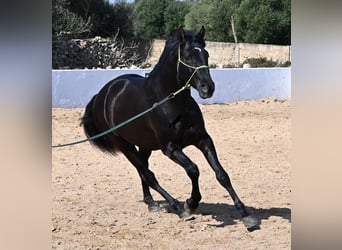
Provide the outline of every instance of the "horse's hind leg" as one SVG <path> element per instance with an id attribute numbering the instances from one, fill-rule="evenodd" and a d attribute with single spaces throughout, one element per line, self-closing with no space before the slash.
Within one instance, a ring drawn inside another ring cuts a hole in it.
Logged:
<path id="1" fill-rule="evenodd" d="M 199 176 L 199 172 L 198 168 L 183 152 L 178 146 L 171 143 L 169 143 L 165 150 L 163 150 L 164 154 L 168 156 L 172 160 L 183 167 L 190 178 L 192 182 L 192 189 L 191 198 L 187 199 L 184 205 L 185 212 L 180 216 L 185 219 L 190 219 L 194 217 L 191 214 L 198 208 L 201 197 L 198 181 Z"/>
<path id="2" fill-rule="evenodd" d="M 215 147 L 212 140 L 208 134 L 205 134 L 196 146 L 200 149 L 206 158 L 213 170 L 215 171 L 216 177 L 219 182 L 229 193 L 234 202 L 234 204 L 239 213 L 241 214 L 243 223 L 247 228 L 249 230 L 253 230 L 259 227 L 259 221 L 248 213 L 245 208 L 244 204 L 242 202 L 239 198 L 232 186 L 230 179 L 228 175 L 219 162 L 217 156 L 216 152 Z"/>
<path id="3" fill-rule="evenodd" d="M 143 199 L 144 203 L 148 205 L 148 208 L 150 212 L 155 212 L 160 210 L 160 207 L 158 203 L 154 201 L 154 200 L 150 192 L 148 184 L 145 182 L 141 174 L 139 173 L 140 178 L 141 178 L 143 193 Z"/>
<path id="4" fill-rule="evenodd" d="M 150 206 L 155 205 L 152 197 L 149 191 L 149 186 L 155 190 L 162 196 L 166 199 L 170 206 L 173 211 L 180 211 L 180 206 L 179 202 L 175 199 L 165 190 L 161 187 L 155 177 L 154 173 L 148 169 L 148 164 L 147 160 L 149 155 L 139 154 L 139 153 L 134 146 L 127 143 L 124 147 L 120 148 L 120 150 L 133 165 L 134 165 L 138 172 L 140 177 L 141 177 L 144 195 L 144 201 Z"/>
<path id="5" fill-rule="evenodd" d="M 150 192 L 150 189 L 148 185 L 145 181 L 143 177 L 138 168 L 137 169 L 138 173 L 141 179 L 142 186 L 143 192 L 143 201 L 148 205 L 149 211 L 156 211 L 160 210 L 159 204 L 155 202 Z M 150 151 L 139 149 L 139 152 L 138 152 L 141 159 L 148 168 L 148 158 L 150 157 L 151 153 L 151 151 Z"/>

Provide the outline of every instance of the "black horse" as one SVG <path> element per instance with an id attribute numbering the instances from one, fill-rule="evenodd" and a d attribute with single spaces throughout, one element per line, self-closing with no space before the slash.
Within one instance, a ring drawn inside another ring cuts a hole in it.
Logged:
<path id="1" fill-rule="evenodd" d="M 229 193 L 248 230 L 255 229 L 259 224 L 258 220 L 249 214 L 233 188 L 229 177 L 219 162 L 212 139 L 207 133 L 200 108 L 190 94 L 190 85 L 198 91 L 201 98 L 210 98 L 213 94 L 215 87 L 210 75 L 208 65 L 209 54 L 205 49 L 205 43 L 204 38 L 205 30 L 203 26 L 198 34 L 191 31 L 185 31 L 181 27 L 175 36 L 168 39 L 158 63 L 146 78 L 133 74 L 122 75 L 108 82 L 91 100 L 87 105 L 82 121 L 86 135 L 90 137 L 100 133 L 146 110 L 174 92 L 173 96 L 150 112 L 113 132 L 93 140 L 92 143 L 103 151 L 115 154 L 121 151 L 135 167 L 141 179 L 144 201 L 152 210 L 157 209 L 159 205 L 153 200 L 149 188 L 153 188 L 165 198 L 169 204 L 169 208 L 183 218 L 189 219 L 199 205 L 201 198 L 198 181 L 199 175 L 198 167 L 185 155 L 182 149 L 190 145 L 195 145 L 203 153 L 216 175 L 217 180 Z M 153 150 L 160 150 L 169 158 L 184 168 L 192 182 L 192 190 L 190 198 L 186 200 L 183 206 L 165 190 L 159 185 L 153 173 L 148 167 L 148 160 Z"/>

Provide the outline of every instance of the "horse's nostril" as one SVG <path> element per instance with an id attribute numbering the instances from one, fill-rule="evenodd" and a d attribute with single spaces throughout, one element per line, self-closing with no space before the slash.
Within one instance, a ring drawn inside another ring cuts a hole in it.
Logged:
<path id="1" fill-rule="evenodd" d="M 203 84 L 200 85 L 202 86 L 200 86 L 202 91 L 207 92 L 208 92 L 209 89 L 207 85 Z"/>

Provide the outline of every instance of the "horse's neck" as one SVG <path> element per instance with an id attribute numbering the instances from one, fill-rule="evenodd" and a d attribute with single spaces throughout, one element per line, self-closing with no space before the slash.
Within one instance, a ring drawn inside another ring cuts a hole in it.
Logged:
<path id="1" fill-rule="evenodd" d="M 181 87 L 178 82 L 177 77 L 177 62 L 173 63 L 169 61 L 165 61 L 161 64 L 157 65 L 155 69 L 154 68 L 149 77 L 149 81 L 152 86 L 151 87 L 151 88 L 161 92 L 165 95 L 168 95 L 176 91 L 181 88 Z"/>

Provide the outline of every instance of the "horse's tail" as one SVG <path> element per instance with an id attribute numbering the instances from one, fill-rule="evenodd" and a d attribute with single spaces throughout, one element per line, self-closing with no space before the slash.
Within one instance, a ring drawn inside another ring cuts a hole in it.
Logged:
<path id="1" fill-rule="evenodd" d="M 104 132 L 99 130 L 96 126 L 95 121 L 93 115 L 93 108 L 95 99 L 97 95 L 95 95 L 87 105 L 83 117 L 82 116 L 80 125 L 83 125 L 84 131 L 87 137 L 88 138 L 92 137 L 102 132 Z M 115 142 L 115 137 L 117 137 L 113 134 L 109 134 L 97 138 L 95 139 L 90 140 L 90 142 L 104 152 L 114 154 L 119 150 L 116 145 Z"/>

